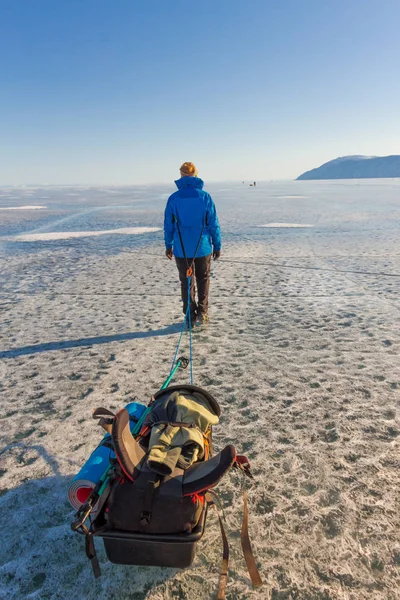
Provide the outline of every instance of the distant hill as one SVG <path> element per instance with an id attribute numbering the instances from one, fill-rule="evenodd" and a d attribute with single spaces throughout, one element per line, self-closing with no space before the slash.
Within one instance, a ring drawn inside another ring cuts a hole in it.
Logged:
<path id="1" fill-rule="evenodd" d="M 300 175 L 297 180 L 347 179 L 370 178 L 395 178 L 400 177 L 400 155 L 393 155 L 384 157 L 350 156 L 340 157 L 326 163 L 319 167 L 306 172 Z"/>

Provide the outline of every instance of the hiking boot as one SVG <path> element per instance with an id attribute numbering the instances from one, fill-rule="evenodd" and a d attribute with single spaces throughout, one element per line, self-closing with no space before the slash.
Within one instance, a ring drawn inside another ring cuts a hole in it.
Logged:
<path id="1" fill-rule="evenodd" d="M 208 314 L 199 314 L 197 317 L 197 323 L 199 326 L 206 325 L 209 323 L 209 318 Z"/>
<path id="2" fill-rule="evenodd" d="M 192 313 L 190 317 L 191 328 L 192 326 L 193 328 L 195 324 L 197 319 L 197 315 L 196 313 Z M 187 323 L 189 326 L 189 322 L 187 317 L 186 316 Z"/>

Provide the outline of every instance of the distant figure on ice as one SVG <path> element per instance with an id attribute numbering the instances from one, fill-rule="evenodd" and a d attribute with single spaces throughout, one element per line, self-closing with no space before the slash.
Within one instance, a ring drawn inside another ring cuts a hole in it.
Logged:
<path id="1" fill-rule="evenodd" d="M 256 186 L 256 182 L 254 182 L 254 188 Z"/>
<path id="2" fill-rule="evenodd" d="M 179 190 L 169 197 L 165 210 L 164 221 L 164 237 L 166 249 L 166 255 L 171 261 L 174 255 L 179 273 L 184 315 L 188 308 L 187 270 L 192 265 L 193 275 L 191 280 L 190 301 L 190 307 L 191 323 L 203 324 L 209 322 L 208 311 L 208 304 L 211 264 L 211 254 L 216 261 L 221 255 L 221 239 L 219 223 L 214 203 L 210 195 L 203 190 L 204 182 L 197 175 L 197 170 L 193 163 L 185 161 L 180 168 L 180 179 L 174 181 Z M 195 293 L 195 279 L 197 286 L 197 303 Z"/>

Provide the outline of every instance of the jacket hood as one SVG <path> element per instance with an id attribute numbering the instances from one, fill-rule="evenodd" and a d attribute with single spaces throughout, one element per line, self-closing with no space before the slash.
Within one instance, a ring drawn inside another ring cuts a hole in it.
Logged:
<path id="1" fill-rule="evenodd" d="M 202 179 L 197 177 L 192 177 L 188 176 L 186 177 L 182 177 L 174 182 L 179 189 L 188 188 L 195 188 L 202 189 L 204 185 L 204 183 Z"/>

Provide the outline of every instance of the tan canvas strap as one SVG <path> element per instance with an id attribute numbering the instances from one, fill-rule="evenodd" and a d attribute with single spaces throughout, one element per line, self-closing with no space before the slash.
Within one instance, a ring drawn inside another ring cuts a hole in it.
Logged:
<path id="1" fill-rule="evenodd" d="M 93 410 L 92 415 L 92 419 L 98 419 L 99 426 L 102 426 L 105 431 L 111 435 L 113 421 L 115 416 L 115 414 L 107 409 L 103 408 L 98 408 Z"/>
<path id="2" fill-rule="evenodd" d="M 229 546 L 220 512 L 220 510 L 223 516 L 223 510 L 218 497 L 213 490 L 210 490 L 206 493 L 205 498 L 209 506 L 214 507 L 217 513 L 223 542 L 223 554 L 220 572 L 219 587 L 218 586 L 217 600 L 225 600 L 228 574 L 229 558 Z M 217 503 L 214 501 L 217 500 Z"/>
<path id="3" fill-rule="evenodd" d="M 263 582 L 256 564 L 250 541 L 248 529 L 248 512 L 247 493 L 244 479 L 243 484 L 243 500 L 244 504 L 243 513 L 243 518 L 241 532 L 241 541 L 242 549 L 245 560 L 252 584 L 253 588 L 258 588 L 262 586 Z M 229 559 L 229 546 L 222 519 L 223 511 L 220 501 L 215 491 L 209 490 L 205 497 L 209 505 L 214 507 L 217 512 L 220 526 L 223 543 L 223 556 L 221 566 L 220 577 L 217 600 L 225 600 L 227 582 Z"/>
<path id="4" fill-rule="evenodd" d="M 101 417 L 114 417 L 115 413 L 107 409 L 100 407 L 101 408 L 97 408 L 92 411 L 92 417 L 93 419 L 97 419 Z"/>
<path id="5" fill-rule="evenodd" d="M 241 532 L 241 543 L 244 556 L 253 587 L 256 588 L 262 587 L 263 583 L 256 564 L 249 537 L 248 528 L 248 515 L 247 494 L 245 484 L 243 487 L 243 502 L 244 500 L 243 518 Z"/>

